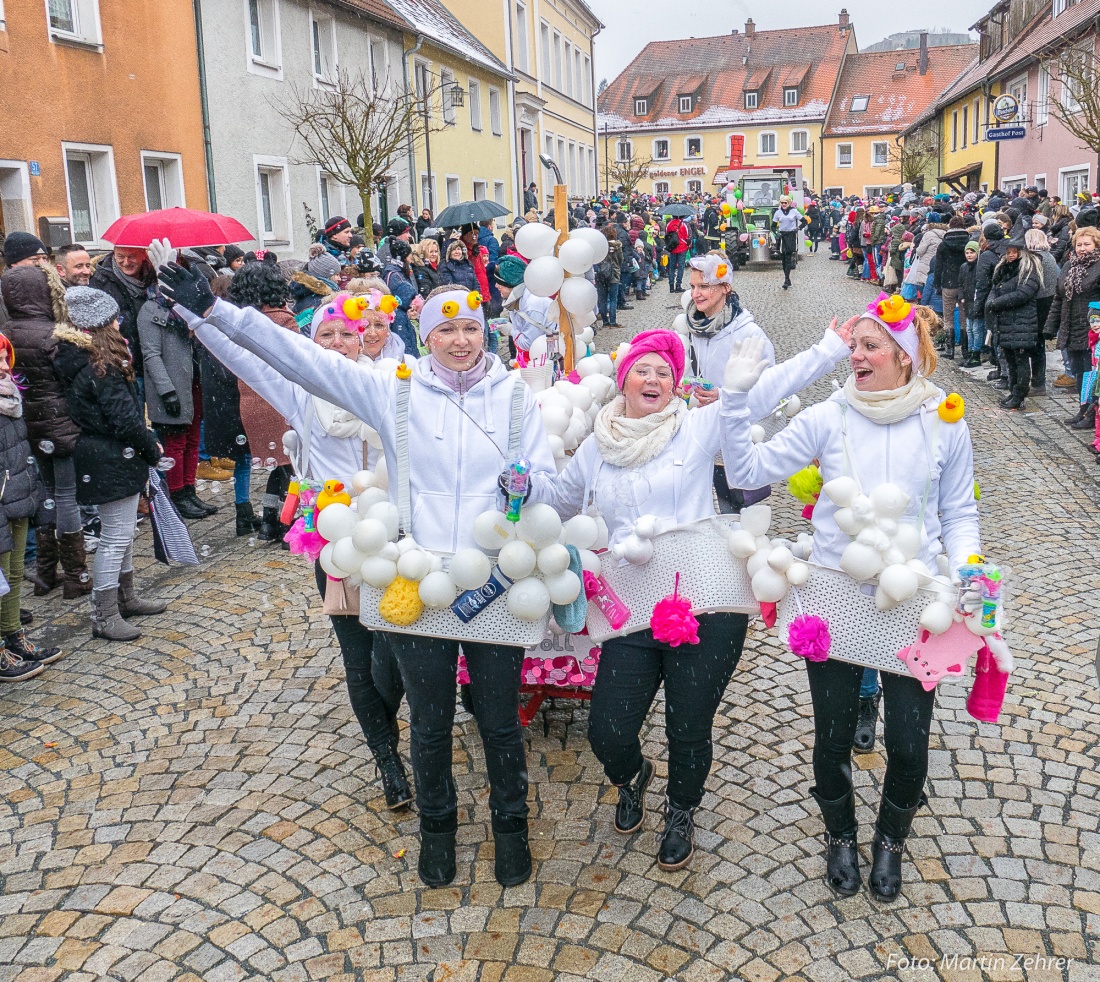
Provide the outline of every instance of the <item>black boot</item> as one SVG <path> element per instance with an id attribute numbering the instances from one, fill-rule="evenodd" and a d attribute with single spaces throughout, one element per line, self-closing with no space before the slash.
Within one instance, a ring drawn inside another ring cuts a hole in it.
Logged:
<path id="1" fill-rule="evenodd" d="M 1076 422 L 1072 424 L 1070 428 L 1076 430 L 1090 430 L 1094 428 L 1096 415 L 1096 403 L 1089 403 L 1082 418 Z"/>
<path id="2" fill-rule="evenodd" d="M 1024 403 L 1023 397 L 1014 392 L 1004 399 L 1000 400 L 1000 406 L 1005 409 L 1011 411 L 1021 409 Z"/>
<path id="3" fill-rule="evenodd" d="M 54 526 L 36 526 L 36 563 L 33 592 L 34 596 L 45 596 L 58 586 L 61 580 L 58 574 L 58 565 L 60 557 L 59 543 Z"/>
<path id="4" fill-rule="evenodd" d="M 910 830 L 913 818 L 921 803 L 909 809 L 898 808 L 884 796 L 881 802 L 872 848 L 872 867 L 869 879 L 869 885 L 873 895 L 878 899 L 887 901 L 895 899 L 901 888 L 901 865 L 904 841 Z"/>
<path id="5" fill-rule="evenodd" d="M 874 751 L 876 729 L 878 717 L 878 708 L 882 692 L 880 687 L 872 697 L 861 697 L 858 721 L 853 740 L 853 750 L 858 753 L 868 753 Z"/>
<path id="6" fill-rule="evenodd" d="M 19 659 L 32 665 L 37 664 L 46 665 L 54 663 L 64 657 L 64 651 L 59 647 L 38 647 L 26 637 L 25 630 L 21 627 L 18 631 L 4 637 L 2 646 Z"/>
<path id="7" fill-rule="evenodd" d="M 618 787 L 619 797 L 615 818 L 615 830 L 623 834 L 631 834 L 639 829 L 643 824 L 646 812 L 645 801 L 645 793 L 654 773 L 653 764 L 643 758 L 642 765 L 639 771 L 632 780 Z"/>
<path id="8" fill-rule="evenodd" d="M 693 855 L 693 837 L 694 831 L 693 810 L 677 808 L 668 798 L 665 807 L 665 828 L 659 835 L 658 865 L 660 869 L 667 871 L 679 870 L 689 863 Z"/>
<path id="9" fill-rule="evenodd" d="M 170 497 L 181 517 L 190 520 L 199 520 L 208 517 L 207 513 L 197 502 L 192 500 L 185 487 L 171 493 Z"/>
<path id="10" fill-rule="evenodd" d="M 186 485 L 183 490 L 188 494 L 191 501 L 207 515 L 213 515 L 218 511 L 218 507 L 208 503 L 198 498 L 195 485 Z"/>
<path id="11" fill-rule="evenodd" d="M 516 886 L 528 880 L 533 870 L 528 838 L 528 822 L 526 816 L 501 816 L 494 813 L 491 818 L 495 849 L 495 859 L 494 874 L 498 882 L 505 887 Z"/>
<path id="12" fill-rule="evenodd" d="M 442 818 L 434 819 L 421 817 L 420 853 L 418 863 L 418 874 L 425 885 L 432 887 L 442 887 L 452 882 L 456 874 L 455 848 L 457 825 L 457 812 Z"/>
<path id="13" fill-rule="evenodd" d="M 255 514 L 250 502 L 236 503 L 236 535 L 239 537 L 254 534 L 259 528 L 262 522 Z"/>
<path id="14" fill-rule="evenodd" d="M 392 741 L 384 751 L 375 755 L 378 769 L 381 777 L 387 809 L 395 810 L 408 807 L 412 800 L 412 794 L 403 763 L 397 751 L 396 741 Z"/>
<path id="15" fill-rule="evenodd" d="M 1068 426 L 1072 427 L 1084 418 L 1090 404 L 1086 403 L 1080 405 L 1077 413 L 1073 416 L 1064 419 L 1064 423 Z M 39 595 L 36 587 L 35 595 Z"/>
<path id="16" fill-rule="evenodd" d="M 840 896 L 852 896 L 860 890 L 862 883 L 859 868 L 859 856 L 856 838 L 857 833 L 854 794 L 851 790 L 844 797 L 831 801 L 826 801 L 817 794 L 816 788 L 811 788 L 810 793 L 819 805 L 826 829 L 825 840 L 827 847 L 827 864 L 826 881 Z"/>

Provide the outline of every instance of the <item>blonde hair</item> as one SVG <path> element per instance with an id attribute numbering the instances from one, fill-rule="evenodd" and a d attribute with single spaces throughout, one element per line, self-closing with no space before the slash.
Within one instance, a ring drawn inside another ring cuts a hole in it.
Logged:
<path id="1" fill-rule="evenodd" d="M 367 294 L 373 290 L 377 290 L 383 294 L 389 293 L 389 289 L 379 277 L 373 275 L 371 276 L 354 278 L 348 281 L 346 288 L 347 292 L 356 295 Z"/>
<path id="2" fill-rule="evenodd" d="M 1095 246 L 1100 250 L 1100 230 L 1091 226 L 1085 226 L 1076 230 L 1072 236 L 1071 245 L 1075 250 L 1079 238 L 1089 238 L 1093 241 Z"/>
<path id="3" fill-rule="evenodd" d="M 1045 233 L 1038 228 L 1031 228 L 1026 231 L 1025 236 L 1025 242 L 1029 250 L 1036 251 L 1045 251 L 1049 250 L 1049 242 Z"/>
<path id="4" fill-rule="evenodd" d="M 933 335 L 944 323 L 931 307 L 920 305 L 914 305 L 914 325 L 918 338 L 918 367 L 921 374 L 925 377 L 930 377 L 937 367 L 938 360 L 933 341 Z"/>
<path id="5" fill-rule="evenodd" d="M 443 254 L 437 241 L 433 238 L 426 238 L 414 244 L 413 253 L 425 261 L 428 261 L 428 249 L 434 245 L 438 254 Z"/>

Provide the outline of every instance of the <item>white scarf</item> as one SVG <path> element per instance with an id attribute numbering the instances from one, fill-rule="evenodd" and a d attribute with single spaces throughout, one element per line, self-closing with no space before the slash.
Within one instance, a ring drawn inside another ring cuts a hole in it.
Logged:
<path id="1" fill-rule="evenodd" d="M 23 413 L 23 407 L 21 393 L 13 378 L 9 375 L 0 380 L 0 414 L 16 419 L 20 418 Z"/>
<path id="2" fill-rule="evenodd" d="M 849 405 L 867 419 L 879 424 L 892 424 L 907 418 L 929 400 L 940 401 L 943 397 L 942 391 L 922 376 L 914 375 L 906 385 L 896 389 L 871 392 L 860 391 L 855 386 L 855 374 L 848 377 L 843 389 L 844 398 Z"/>
<path id="3" fill-rule="evenodd" d="M 314 414 L 317 421 L 328 435 L 335 438 L 348 438 L 355 437 L 366 441 L 368 434 L 376 433 L 372 428 L 350 412 L 314 396 Z M 358 364 L 371 370 L 374 364 L 365 354 L 356 359 Z"/>
<path id="4" fill-rule="evenodd" d="M 625 399 L 621 394 L 600 410 L 595 419 L 594 433 L 601 455 L 606 463 L 623 468 L 641 467 L 659 455 L 677 431 L 686 417 L 687 409 L 684 400 L 674 396 L 666 408 L 637 419 L 625 417 Z"/>

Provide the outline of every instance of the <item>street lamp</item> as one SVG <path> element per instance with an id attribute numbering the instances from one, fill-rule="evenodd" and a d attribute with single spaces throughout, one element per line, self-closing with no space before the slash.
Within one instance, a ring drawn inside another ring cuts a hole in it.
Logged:
<path id="1" fill-rule="evenodd" d="M 540 162 L 546 167 L 552 171 L 555 177 L 557 186 L 566 184 L 562 178 L 561 173 L 554 159 L 544 153 L 539 155 Z"/>
<path id="2" fill-rule="evenodd" d="M 449 90 L 451 107 L 460 107 L 464 106 L 464 99 L 465 91 L 457 81 Z"/>

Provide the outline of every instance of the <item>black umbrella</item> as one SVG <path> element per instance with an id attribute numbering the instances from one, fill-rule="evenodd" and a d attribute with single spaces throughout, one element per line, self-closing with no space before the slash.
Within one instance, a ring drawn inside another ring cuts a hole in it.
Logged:
<path id="1" fill-rule="evenodd" d="M 696 212 L 695 208 L 689 205 L 678 203 L 672 203 L 665 206 L 660 213 L 664 216 L 677 217 L 683 217 L 694 216 Z"/>
<path id="2" fill-rule="evenodd" d="M 508 209 L 494 201 L 484 199 L 475 201 L 461 202 L 447 207 L 434 219 L 433 224 L 443 228 L 453 228 L 468 224 L 475 224 L 488 219 L 505 216 L 512 213 Z"/>

